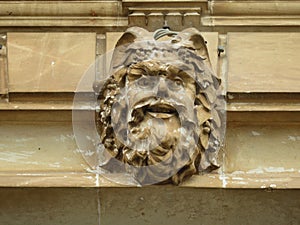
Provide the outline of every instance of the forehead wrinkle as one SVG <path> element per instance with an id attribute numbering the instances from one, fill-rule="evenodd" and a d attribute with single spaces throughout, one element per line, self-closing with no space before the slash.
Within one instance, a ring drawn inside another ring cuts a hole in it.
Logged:
<path id="1" fill-rule="evenodd" d="M 140 75 L 136 73 L 132 73 L 133 70 L 137 70 L 136 71 L 140 70 L 141 74 L 146 75 L 153 76 L 157 75 L 162 72 L 166 72 L 166 70 L 167 66 L 164 64 L 159 63 L 161 62 L 149 61 L 142 61 L 144 62 L 139 62 L 131 65 L 129 68 L 129 74 L 136 75 Z"/>

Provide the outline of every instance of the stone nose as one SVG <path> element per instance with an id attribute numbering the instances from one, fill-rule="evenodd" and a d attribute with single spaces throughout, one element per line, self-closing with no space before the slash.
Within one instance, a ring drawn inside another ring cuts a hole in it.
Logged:
<path id="1" fill-rule="evenodd" d="M 158 82 L 158 85 L 157 96 L 163 98 L 169 97 L 169 92 L 167 84 L 167 80 L 164 78 L 160 78 Z"/>

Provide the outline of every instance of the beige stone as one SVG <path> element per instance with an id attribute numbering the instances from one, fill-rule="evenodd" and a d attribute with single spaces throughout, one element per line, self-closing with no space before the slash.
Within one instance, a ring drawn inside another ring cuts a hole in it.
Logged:
<path id="1" fill-rule="evenodd" d="M 112 57 L 113 51 L 118 40 L 121 36 L 122 36 L 123 32 L 107 32 L 106 35 L 106 55 L 105 59 L 107 63 L 106 64 L 106 71 L 109 71 L 110 65 L 110 64 Z"/>
<path id="2" fill-rule="evenodd" d="M 85 172 L 87 167 L 77 148 L 72 130 L 72 127 L 70 123 L 47 123 L 33 124 L 33 121 L 29 124 L 15 123 L 14 122 L 8 123 L 2 122 L 0 126 L 0 173 L 6 172 L 23 173 L 21 174 L 40 173 L 63 172 Z"/>
<path id="3" fill-rule="evenodd" d="M 228 33 L 228 40 L 227 51 L 228 57 L 228 92 L 300 92 L 300 78 L 299 74 L 300 68 L 299 60 L 300 42 L 300 35 L 297 33 Z"/>
<path id="4" fill-rule="evenodd" d="M 61 16 L 46 17 L 44 16 L 12 17 L 6 17 L 2 16 L 4 17 L 0 17 L 0 27 L 14 27 L 14 31 L 23 30 L 18 28 L 31 27 L 48 27 L 54 28 L 55 31 L 62 31 L 69 30 L 68 28 L 78 27 L 89 28 L 89 31 L 94 32 L 96 26 L 98 29 L 98 31 L 103 32 L 107 31 L 107 29 L 111 28 L 112 24 L 118 28 L 127 27 L 128 22 L 126 17 L 121 17 L 117 16 L 113 17 L 95 17 L 91 16 L 83 17 Z M 31 30 L 30 28 L 27 30 Z"/>
<path id="5" fill-rule="evenodd" d="M 102 175 L 98 176 L 87 171 L 88 166 L 78 149 L 72 131 L 71 117 L 69 112 L 57 111 L 56 113 L 43 110 L 44 111 L 28 111 L 2 112 L 0 119 L 0 186 L 46 187 L 51 186 L 57 186 L 72 187 L 76 186 L 85 187 L 115 187 L 119 185 L 106 179 Z M 261 126 L 257 123 L 245 125 L 231 124 L 231 120 L 227 130 L 226 145 L 220 156 L 221 169 L 211 174 L 194 176 L 181 185 L 191 187 L 207 187 L 220 188 L 224 187 L 239 188 L 259 188 L 263 185 L 267 187 L 272 184 L 276 184 L 276 188 L 299 188 L 299 181 L 299 139 L 300 133 L 297 125 L 292 125 L 276 121 L 276 125 L 266 125 L 272 123 L 271 119 Z"/>
<path id="6" fill-rule="evenodd" d="M 66 1 L 29 1 L 25 2 L 13 1 L 1 1 L 0 6 L 0 15 L 3 16 L 66 16 L 88 16 L 92 17 L 101 16 L 113 16 L 118 14 L 119 8 L 119 1 L 114 0 L 106 1 L 91 1 L 87 0 L 83 1 Z"/>
<path id="7" fill-rule="evenodd" d="M 7 66 L 6 61 L 7 61 L 5 57 L 0 56 L 0 94 L 7 94 L 8 90 L 7 89 Z"/>
<path id="8" fill-rule="evenodd" d="M 7 57 L 6 40 L 6 35 L 0 33 L 0 95 L 5 94 L 7 94 L 8 90 L 7 85 Z"/>
<path id="9" fill-rule="evenodd" d="M 300 135 L 299 126 L 273 125 L 257 125 L 229 126 L 227 130 L 226 145 L 224 166 L 225 173 L 232 173 L 238 171 L 242 171 L 248 174 L 264 174 L 268 177 L 267 173 L 283 173 L 288 172 L 293 173 L 296 175 L 300 169 L 299 159 L 300 155 L 299 148 L 300 150 Z"/>
<path id="10" fill-rule="evenodd" d="M 83 75 L 95 60 L 95 45 L 96 37 L 95 33 L 48 33 L 8 33 L 8 52 L 9 88 L 10 92 L 71 92 L 75 91 L 77 84 Z"/>
<path id="11" fill-rule="evenodd" d="M 247 2 L 247 4 L 242 0 L 238 0 L 233 2 L 227 1 L 212 1 L 210 7 L 212 15 L 299 15 L 300 11 L 300 3 L 297 1 L 270 1 L 266 0 L 252 1 Z"/>

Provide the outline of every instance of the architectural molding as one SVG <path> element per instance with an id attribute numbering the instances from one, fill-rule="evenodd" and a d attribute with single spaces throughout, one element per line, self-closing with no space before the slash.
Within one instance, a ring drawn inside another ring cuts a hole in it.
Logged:
<path id="1" fill-rule="evenodd" d="M 296 26 L 300 26 L 300 16 L 206 16 L 201 18 L 202 22 L 201 23 L 203 26 L 216 27 L 222 26 L 227 27 L 240 27 L 244 26 L 261 27 L 276 27 L 283 26 L 287 27 Z"/>
<path id="2" fill-rule="evenodd" d="M 128 23 L 127 17 L 59 17 L 55 16 L 51 17 L 41 16 L 29 16 L 27 17 L 21 16 L 17 17 L 0 17 L 0 27 L 107 27 L 105 28 L 112 27 L 127 27 Z"/>
<path id="3" fill-rule="evenodd" d="M 201 188 L 229 188 L 238 189 L 242 188 L 249 189 L 255 189 L 270 190 L 275 189 L 280 190 L 297 189 L 299 188 L 300 178 L 297 176 L 287 172 L 283 173 L 277 173 L 273 172 L 268 174 L 268 176 L 260 174 L 249 174 L 245 173 L 237 174 L 226 174 L 226 178 L 218 174 L 205 174 L 201 176 L 195 176 L 180 185 L 181 188 L 195 188 L 201 183 Z M 126 188 L 135 188 L 114 183 L 111 181 L 100 175 L 86 172 L 79 172 L 75 173 L 71 172 L 31 173 L 22 172 L 24 173 L 0 173 L 0 187 L 43 187 L 66 187 L 111 188 L 121 187 Z"/>
<path id="4" fill-rule="evenodd" d="M 279 1 L 267 0 L 259 0 L 247 1 L 241 0 L 231 1 L 201 0 L 197 1 L 187 0 L 163 0 L 159 1 L 149 0 L 113 0 L 107 1 L 103 0 L 99 1 L 47 1 L 41 0 L 39 1 L 0 1 L 0 27 L 94 27 L 123 27 L 136 25 L 145 27 L 149 30 L 157 29 L 157 26 L 153 25 L 151 21 L 155 24 L 163 23 L 166 16 L 169 17 L 169 23 L 178 28 L 192 26 L 199 28 L 201 27 L 222 26 L 226 27 L 243 26 L 299 26 L 300 5 L 300 1 L 284 0 Z"/>
<path id="5" fill-rule="evenodd" d="M 254 0 L 250 1 L 242 0 L 227 1 L 223 0 L 213 0 L 208 2 L 208 6 L 210 14 L 215 16 L 219 15 L 228 16 L 239 16 L 243 15 L 252 16 L 269 16 L 290 15 L 288 16 L 295 15 L 300 15 L 300 1 L 284 0 L 275 1 L 273 0 Z"/>
<path id="6" fill-rule="evenodd" d="M 118 0 L 111 0 L 107 1 L 103 0 L 97 1 L 92 1 L 88 0 L 82 1 L 77 0 L 73 1 L 64 0 L 62 1 L 56 1 L 58 0 L 50 1 L 41 0 L 35 1 L 6 1 L 0 0 L 0 16 L 3 17 L 9 16 L 12 17 L 26 16 L 30 17 L 34 16 L 41 17 L 39 16 L 60 17 L 69 17 L 67 16 L 76 17 L 97 17 L 116 16 L 120 15 L 121 10 L 122 6 Z"/>

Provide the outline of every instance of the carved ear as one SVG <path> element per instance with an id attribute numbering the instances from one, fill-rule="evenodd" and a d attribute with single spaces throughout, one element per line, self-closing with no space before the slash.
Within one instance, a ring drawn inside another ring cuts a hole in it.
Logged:
<path id="1" fill-rule="evenodd" d="M 130 44 L 132 44 L 135 40 L 137 38 L 136 35 L 130 32 L 125 32 L 117 42 L 116 46 L 115 44 L 115 49 L 114 49 L 111 61 L 110 70 L 111 72 L 120 66 L 121 66 L 124 60 L 124 57 L 126 53 L 126 50 Z"/>
<path id="2" fill-rule="evenodd" d="M 127 45 L 133 43 L 136 38 L 136 35 L 130 32 L 126 32 L 126 34 L 125 32 L 117 42 L 115 46 L 115 48 L 125 45 Z"/>
<path id="3" fill-rule="evenodd" d="M 142 40 L 149 35 L 149 32 L 146 30 L 142 28 L 136 27 L 132 27 L 128 29 L 125 32 L 117 42 L 117 43 L 114 50 L 111 63 L 111 69 L 115 69 L 122 65 L 124 59 L 128 53 L 126 50 L 130 44 L 134 43 L 136 41 Z"/>
<path id="4" fill-rule="evenodd" d="M 201 35 L 197 34 L 195 34 L 190 37 L 190 40 L 193 44 L 195 48 L 197 55 L 200 55 L 201 57 L 207 59 L 210 63 L 210 59 L 209 56 L 208 51 L 205 40 L 204 39 Z"/>
<path id="5" fill-rule="evenodd" d="M 206 42 L 200 32 L 194 28 L 189 28 L 187 29 L 186 29 L 181 32 L 185 40 L 184 43 L 184 47 L 192 49 L 194 49 L 197 55 L 206 60 L 204 62 L 211 66 L 210 60 L 207 47 Z"/>
<path id="6" fill-rule="evenodd" d="M 118 46 L 129 44 L 134 42 L 136 40 L 134 39 L 141 40 L 145 39 L 145 37 L 149 35 L 149 32 L 146 30 L 142 28 L 138 27 L 130 27 L 132 28 L 128 28 L 118 41 L 115 47 L 120 47 Z"/>

